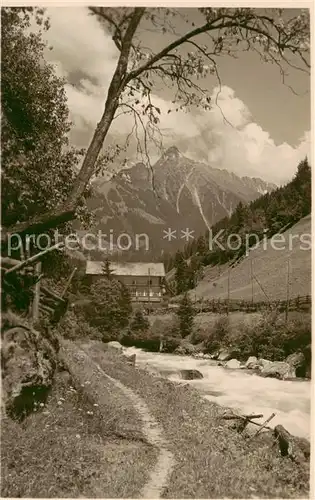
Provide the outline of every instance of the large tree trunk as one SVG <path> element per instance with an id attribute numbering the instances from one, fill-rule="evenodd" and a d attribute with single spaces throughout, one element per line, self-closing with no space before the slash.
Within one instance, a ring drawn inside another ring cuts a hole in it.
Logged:
<path id="1" fill-rule="evenodd" d="M 95 165 L 98 157 L 103 145 L 118 106 L 119 89 L 117 83 L 114 89 L 110 88 L 103 115 L 97 126 L 83 162 L 81 169 L 76 179 L 71 193 L 67 201 L 71 206 L 75 206 L 82 195 L 95 171 Z"/>
<path id="2" fill-rule="evenodd" d="M 107 134 L 111 124 L 118 105 L 118 96 L 111 101 L 107 99 L 105 109 L 101 120 L 97 126 L 80 171 L 75 181 L 72 191 L 65 203 L 53 210 L 37 216 L 30 221 L 23 222 L 3 230 L 1 236 L 2 245 L 7 243 L 10 234 L 16 234 L 23 235 L 27 233 L 29 236 L 33 234 L 38 234 L 52 228 L 56 227 L 60 224 L 74 219 L 77 205 L 94 173 L 95 164 Z"/>
<path id="3" fill-rule="evenodd" d="M 1 234 L 1 245 L 5 246 L 8 242 L 9 235 L 18 234 L 22 236 L 26 234 L 30 235 L 34 234 L 38 234 L 52 228 L 56 227 L 61 224 L 69 221 L 75 218 L 75 214 L 76 206 L 63 205 L 38 216 L 29 221 L 22 222 L 8 228 L 3 228 Z"/>

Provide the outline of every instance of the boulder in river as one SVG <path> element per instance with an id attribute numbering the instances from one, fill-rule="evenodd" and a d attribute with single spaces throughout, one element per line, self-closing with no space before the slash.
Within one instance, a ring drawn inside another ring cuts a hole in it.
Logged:
<path id="1" fill-rule="evenodd" d="M 285 360 L 285 362 L 289 364 L 295 371 L 296 376 L 301 377 L 305 377 L 306 375 L 307 369 L 307 365 L 305 357 L 303 353 L 301 352 L 297 352 L 288 356 Z"/>
<path id="2" fill-rule="evenodd" d="M 295 373 L 295 369 L 292 366 L 285 362 L 275 361 L 277 362 L 271 362 L 267 365 L 261 370 L 260 375 L 265 377 L 269 377 L 281 379 L 283 380 L 296 377 Z"/>
<path id="3" fill-rule="evenodd" d="M 270 365 L 272 362 L 270 360 L 262 359 L 264 358 L 259 358 L 257 362 L 257 367 L 261 369 L 263 369 Z"/>
<path id="4" fill-rule="evenodd" d="M 233 369 L 237 369 L 240 368 L 241 362 L 236 359 L 232 359 L 228 361 L 227 361 L 225 365 L 225 368 Z"/>
<path id="5" fill-rule="evenodd" d="M 131 365 L 135 366 L 136 360 L 136 354 L 132 354 L 130 355 L 125 355 L 125 356 L 127 363 L 131 364 Z"/>
<path id="6" fill-rule="evenodd" d="M 203 377 L 202 373 L 197 370 L 193 369 L 184 369 L 180 371 L 180 375 L 183 380 L 187 380 L 202 379 Z"/>
<path id="7" fill-rule="evenodd" d="M 247 360 L 245 364 L 245 367 L 249 369 L 254 369 L 257 365 L 257 357 L 253 356 L 250 356 Z"/>
<path id="8" fill-rule="evenodd" d="M 218 360 L 219 354 L 220 356 L 220 351 L 216 351 L 212 353 L 210 353 L 210 358 L 214 360 Z"/>
<path id="9" fill-rule="evenodd" d="M 123 346 L 117 341 L 111 341 L 106 344 L 108 351 L 110 351 L 118 353 L 122 353 L 123 351 Z"/>
<path id="10" fill-rule="evenodd" d="M 204 353 L 202 357 L 205 359 L 212 360 L 214 359 L 212 355 L 208 353 Z"/>
<path id="11" fill-rule="evenodd" d="M 217 359 L 220 361 L 228 361 L 236 357 L 239 353 L 239 352 L 237 349 L 233 348 L 225 348 L 227 349 L 222 349 L 219 354 Z"/>
<path id="12" fill-rule="evenodd" d="M 196 353 L 195 353 L 192 355 L 196 358 L 202 359 L 206 357 L 205 356 L 202 352 L 198 352 Z"/>

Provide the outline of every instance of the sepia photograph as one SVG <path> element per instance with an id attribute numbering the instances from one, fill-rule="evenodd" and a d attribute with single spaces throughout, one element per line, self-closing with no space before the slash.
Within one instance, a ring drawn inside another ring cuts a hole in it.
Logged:
<path id="1" fill-rule="evenodd" d="M 312 3 L 245 4 L 241 1 L 210 5 L 176 3 L 132 5 L 45 2 L 41 5 L 2 3 L 1 10 L 1 498 L 182 499 L 312 499 L 311 457 L 312 355 L 312 177 L 311 28 L 314 24 Z"/>

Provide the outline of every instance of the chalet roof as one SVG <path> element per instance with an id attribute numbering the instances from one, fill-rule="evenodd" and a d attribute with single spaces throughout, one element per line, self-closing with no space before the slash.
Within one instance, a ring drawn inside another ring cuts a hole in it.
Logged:
<path id="1" fill-rule="evenodd" d="M 112 270 L 112 274 L 118 276 L 149 276 L 165 277 L 165 269 L 163 263 L 144 263 L 126 262 L 122 263 L 118 262 L 110 262 L 110 269 Z M 86 266 L 86 274 L 91 275 L 98 275 L 103 274 L 102 269 L 105 263 L 101 261 L 87 261 Z"/>

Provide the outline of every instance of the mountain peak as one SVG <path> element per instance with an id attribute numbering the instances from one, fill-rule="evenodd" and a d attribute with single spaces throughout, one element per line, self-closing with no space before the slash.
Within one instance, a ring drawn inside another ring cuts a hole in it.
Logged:
<path id="1" fill-rule="evenodd" d="M 164 158 L 167 159 L 175 159 L 180 157 L 181 155 L 181 154 L 178 148 L 175 145 L 168 148 L 163 155 Z"/>
<path id="2" fill-rule="evenodd" d="M 138 162 L 134 164 L 133 167 L 134 168 L 140 168 L 138 169 L 146 168 L 145 164 L 142 162 Z"/>

